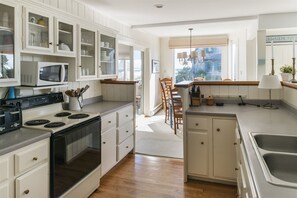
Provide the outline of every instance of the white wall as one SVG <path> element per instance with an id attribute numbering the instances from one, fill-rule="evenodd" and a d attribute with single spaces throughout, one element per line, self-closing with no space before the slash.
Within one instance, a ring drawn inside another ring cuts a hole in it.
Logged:
<path id="1" fill-rule="evenodd" d="M 238 49 L 237 54 L 238 52 L 237 61 L 238 65 L 237 76 L 236 74 L 237 78 L 234 80 L 247 80 L 247 61 L 246 57 L 247 51 L 246 49 L 247 47 L 246 43 L 247 39 L 247 30 L 245 29 L 243 29 L 236 32 L 229 34 L 229 41 L 232 43 L 236 44 Z M 232 62 L 230 61 L 229 61 L 230 63 Z"/>
<path id="2" fill-rule="evenodd" d="M 297 27 L 297 12 L 290 12 L 292 13 L 287 13 L 269 14 L 259 15 L 259 20 L 258 29 L 261 30 L 271 29 L 282 28 L 291 28 Z"/>
<path id="3" fill-rule="evenodd" d="M 285 13 L 271 14 L 259 15 L 258 31 L 257 40 L 258 68 L 258 79 L 260 79 L 262 75 L 267 74 L 271 72 L 271 68 L 267 71 L 266 67 L 267 68 L 270 64 L 271 67 L 271 55 L 270 49 L 268 50 L 266 46 L 266 32 L 268 36 L 269 35 L 274 35 L 278 34 L 278 32 L 281 34 L 291 34 L 295 32 L 296 34 L 296 30 L 288 30 L 292 28 L 297 28 L 297 12 L 294 12 L 290 13 Z M 279 62 L 275 65 L 277 68 L 279 64 L 284 64 L 280 62 Z M 281 60 L 276 60 L 276 56 L 275 58 L 275 62 Z M 278 59 L 281 58 L 282 57 L 278 57 Z M 286 50 L 285 47 L 284 50 Z"/>
<path id="4" fill-rule="evenodd" d="M 247 40 L 247 45 L 246 43 L 247 48 L 247 52 L 246 59 L 247 63 L 246 64 L 247 70 L 246 68 L 247 79 L 248 81 L 252 81 L 257 79 L 257 50 L 256 52 L 257 45 L 256 38 L 249 40 Z"/>

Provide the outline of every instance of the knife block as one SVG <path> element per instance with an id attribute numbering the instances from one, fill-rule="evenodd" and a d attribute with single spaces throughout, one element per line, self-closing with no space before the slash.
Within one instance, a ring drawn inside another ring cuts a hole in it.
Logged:
<path id="1" fill-rule="evenodd" d="M 201 98 L 199 97 L 191 97 L 191 106 L 200 106 L 201 104 Z"/>

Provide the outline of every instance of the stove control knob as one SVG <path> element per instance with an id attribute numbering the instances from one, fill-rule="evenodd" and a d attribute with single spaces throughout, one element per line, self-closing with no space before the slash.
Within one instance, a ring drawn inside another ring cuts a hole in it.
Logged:
<path id="1" fill-rule="evenodd" d="M 14 123 L 13 126 L 15 127 L 17 127 L 21 124 L 17 123 Z"/>
<path id="2" fill-rule="evenodd" d="M 0 131 L 3 131 L 5 128 L 6 127 L 0 127 Z"/>

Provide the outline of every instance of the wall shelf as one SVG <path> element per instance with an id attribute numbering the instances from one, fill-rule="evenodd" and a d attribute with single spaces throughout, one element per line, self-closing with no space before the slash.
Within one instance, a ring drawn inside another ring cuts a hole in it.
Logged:
<path id="1" fill-rule="evenodd" d="M 53 90 L 51 89 L 60 88 L 68 87 L 68 84 L 59 84 L 61 85 L 44 86 L 37 87 L 27 86 L 16 86 L 15 88 L 16 92 L 16 96 L 19 97 L 24 97 L 30 95 L 37 95 L 51 92 Z"/>

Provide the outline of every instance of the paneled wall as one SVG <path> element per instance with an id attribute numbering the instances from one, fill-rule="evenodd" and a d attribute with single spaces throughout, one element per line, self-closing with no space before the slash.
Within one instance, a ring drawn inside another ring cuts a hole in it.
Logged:
<path id="1" fill-rule="evenodd" d="M 135 99 L 135 95 L 136 85 L 134 84 L 102 84 L 102 92 L 103 100 L 108 101 L 129 101 L 133 102 Z"/>

